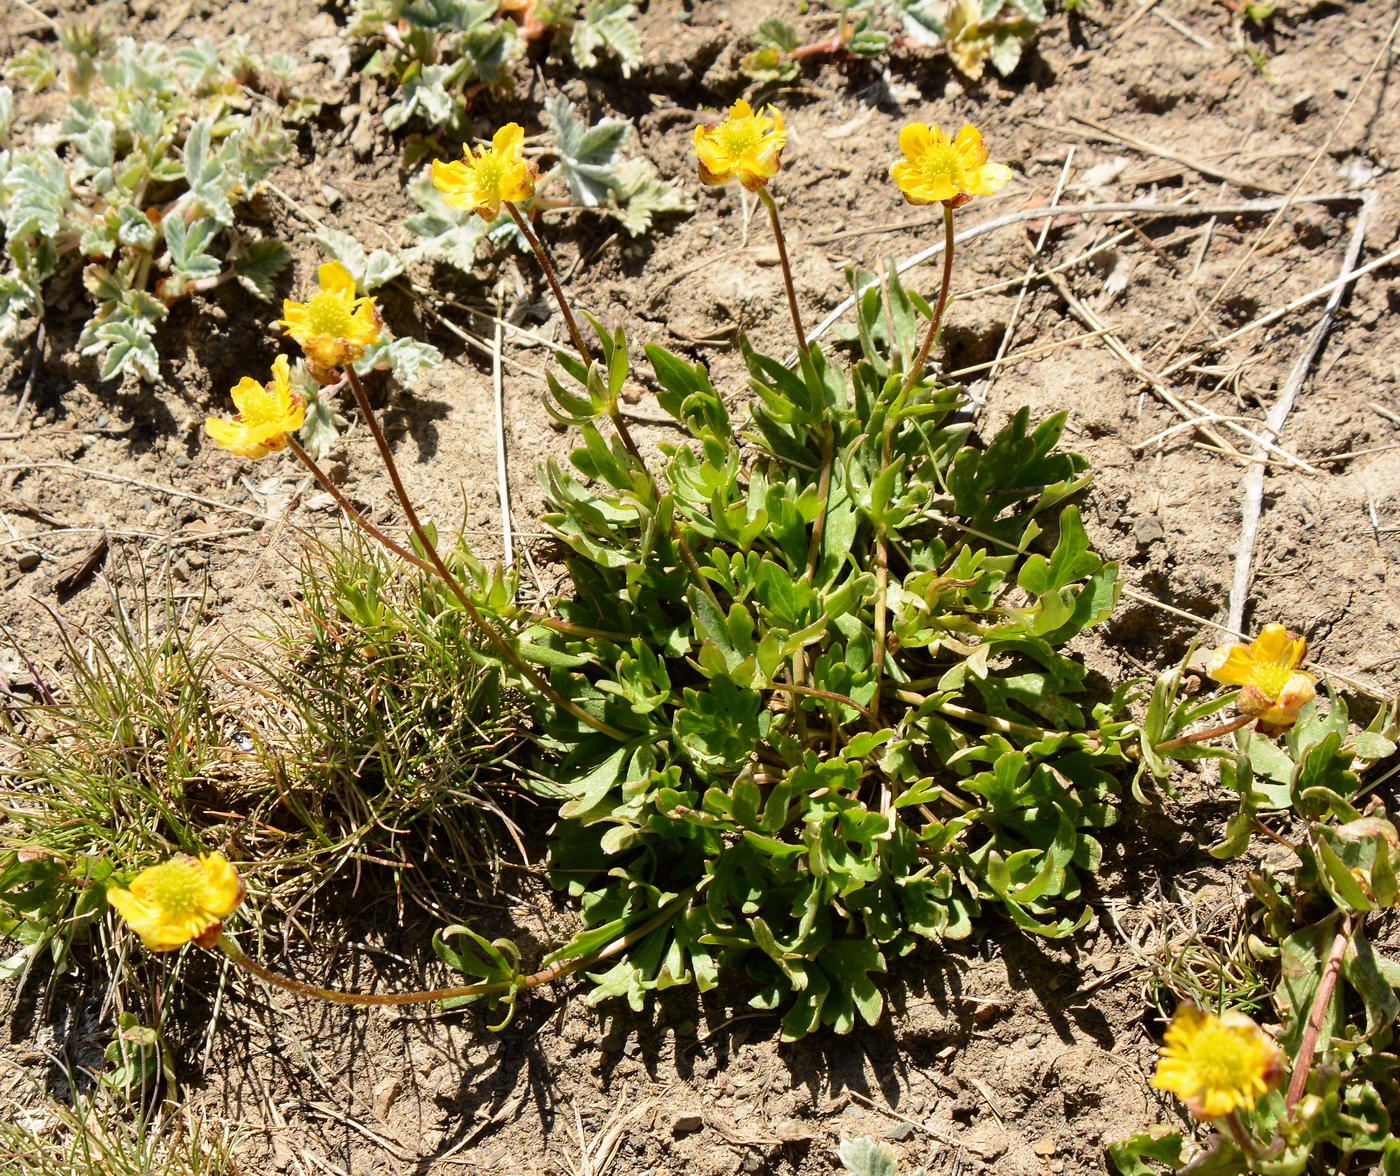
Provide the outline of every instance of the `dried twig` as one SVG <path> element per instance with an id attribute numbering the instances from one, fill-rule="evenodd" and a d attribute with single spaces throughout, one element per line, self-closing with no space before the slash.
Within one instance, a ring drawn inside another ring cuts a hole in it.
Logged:
<path id="1" fill-rule="evenodd" d="M 1090 127 L 1101 134 L 1147 154 L 1170 160 L 1208 177 L 1225 181 L 1241 188 L 1274 193 L 1283 194 L 1285 190 L 1274 185 L 1222 169 L 1186 155 L 1171 148 L 1160 146 L 1121 132 L 1085 116 L 1071 114 L 1071 118 L 1075 121 Z"/>
<path id="2" fill-rule="evenodd" d="M 1246 472 L 1243 483 L 1243 497 L 1240 539 L 1236 547 L 1234 568 L 1226 623 L 1237 629 L 1241 627 L 1252 576 L 1252 563 L 1262 508 L 1265 468 L 1257 463 Z M 1289 413 L 1309 373 L 1328 332 L 1346 287 L 1339 284 L 1329 297 L 1321 317 L 1308 338 L 1277 400 L 1268 415 L 1262 432 L 1266 443 L 1272 443 L 1281 433 Z M 1375 196 L 1374 192 L 1368 194 L 1357 215 L 1341 266 L 1344 275 L 1355 267 L 1375 205 Z"/>

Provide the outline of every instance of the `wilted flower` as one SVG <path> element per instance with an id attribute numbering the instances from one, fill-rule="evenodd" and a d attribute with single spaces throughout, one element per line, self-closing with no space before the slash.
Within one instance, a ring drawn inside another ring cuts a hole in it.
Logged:
<path id="1" fill-rule="evenodd" d="M 267 385 L 245 376 L 230 392 L 237 411 L 235 417 L 211 417 L 206 419 L 205 430 L 216 445 L 243 457 L 255 459 L 285 447 L 288 435 L 301 428 L 305 414 L 305 398 L 291 385 L 288 357 L 280 354 L 272 364 L 272 379 Z"/>
<path id="2" fill-rule="evenodd" d="M 1304 705 L 1315 697 L 1315 677 L 1296 668 L 1306 655 L 1306 639 L 1289 633 L 1282 624 L 1269 623 L 1250 644 L 1231 643 L 1213 652 L 1207 663 L 1206 672 L 1215 682 L 1242 687 L 1236 706 L 1242 714 L 1257 718 L 1261 729 L 1275 734 L 1293 725 Z"/>
<path id="3" fill-rule="evenodd" d="M 242 898 L 244 888 L 237 872 L 221 853 L 210 853 L 194 857 L 182 855 L 139 872 L 127 889 L 113 888 L 106 893 L 109 901 L 138 935 L 147 948 L 156 952 L 173 950 L 192 940 L 201 940 L 221 927 L 222 920 L 232 913 Z"/>
<path id="4" fill-rule="evenodd" d="M 899 134 L 899 146 L 906 157 L 891 166 L 890 175 L 909 203 L 953 202 L 955 207 L 974 196 L 993 194 L 1002 188 L 1013 174 L 1005 164 L 987 162 L 988 154 L 980 133 L 970 124 L 964 125 L 951 142 L 939 127 L 921 123 L 910 123 Z"/>
<path id="5" fill-rule="evenodd" d="M 699 162 L 699 177 L 706 185 L 721 185 L 736 177 L 750 192 L 763 188 L 781 167 L 781 155 L 786 139 L 781 112 L 769 106 L 756 115 L 747 102 L 741 99 L 735 102 L 722 123 L 696 127 L 693 138 L 694 150 Z"/>
<path id="6" fill-rule="evenodd" d="M 359 358 L 366 348 L 379 340 L 382 326 L 375 300 L 371 297 L 356 297 L 354 278 L 340 262 L 331 261 L 318 268 L 318 291 L 304 303 L 284 299 L 284 317 L 281 323 L 287 333 L 301 345 L 318 378 Z"/>
<path id="7" fill-rule="evenodd" d="M 524 133 L 521 125 L 511 122 L 496 131 L 490 148 L 484 148 L 477 152 L 467 146 L 463 160 L 449 163 L 435 160 L 432 165 L 432 181 L 450 207 L 459 210 L 471 210 L 489 221 L 499 215 L 503 203 L 523 201 L 534 194 L 537 177 L 536 165 L 522 157 Z"/>
<path id="8" fill-rule="evenodd" d="M 1254 1106 L 1258 1099 L 1277 1084 L 1283 1073 L 1283 1057 L 1275 1044 L 1251 1018 L 1231 1010 L 1218 1017 L 1184 1003 L 1176 1012 L 1165 1036 L 1152 1086 L 1178 1094 L 1197 1119 L 1211 1119 Z"/>

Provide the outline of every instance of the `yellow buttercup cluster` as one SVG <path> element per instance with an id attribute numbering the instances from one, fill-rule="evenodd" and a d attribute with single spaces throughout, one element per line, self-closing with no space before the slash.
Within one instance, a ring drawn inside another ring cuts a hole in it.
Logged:
<path id="1" fill-rule="evenodd" d="M 1276 1044 L 1247 1016 L 1230 1010 L 1219 1017 L 1185 1004 L 1178 1009 L 1166 1033 L 1152 1085 L 1180 1096 L 1196 1119 L 1214 1119 L 1251 1106 L 1278 1083 L 1283 1073 L 1283 1057 Z"/>
<path id="2" fill-rule="evenodd" d="M 205 423 L 205 430 L 215 444 L 245 458 L 257 459 L 285 447 L 288 435 L 301 428 L 305 414 L 305 401 L 301 393 L 292 387 L 288 357 L 279 354 L 272 365 L 272 380 L 265 384 L 245 376 L 230 392 L 237 412 L 234 417 L 209 417 Z"/>
<path id="3" fill-rule="evenodd" d="M 769 106 L 756 114 L 745 100 L 740 99 L 733 104 L 726 119 L 721 123 L 696 127 L 692 143 L 699 163 L 699 177 L 706 185 L 721 185 L 737 178 L 750 192 L 762 188 L 779 170 L 786 136 L 781 112 Z"/>
<path id="4" fill-rule="evenodd" d="M 282 327 L 303 349 L 315 375 L 328 378 L 331 372 L 359 358 L 367 347 L 378 341 L 383 327 L 373 297 L 356 297 L 354 278 L 341 263 L 332 261 L 321 265 L 318 270 L 318 291 L 305 302 L 284 300 Z"/>
<path id="5" fill-rule="evenodd" d="M 462 160 L 449 163 L 435 160 L 432 165 L 432 181 L 450 207 L 459 210 L 471 210 L 489 221 L 499 215 L 503 204 L 520 202 L 534 195 L 537 176 L 535 165 L 523 157 L 523 128 L 515 123 L 508 123 L 495 132 L 490 147 L 475 151 L 468 147 Z"/>
<path id="6" fill-rule="evenodd" d="M 108 900 L 151 951 L 171 951 L 189 942 L 205 940 L 240 903 L 244 888 L 238 873 L 221 853 L 210 853 L 195 857 L 182 855 L 139 872 L 128 888 L 112 888 L 107 891 Z"/>
<path id="7" fill-rule="evenodd" d="M 951 141 L 941 128 L 922 123 L 910 123 L 899 134 L 899 146 L 905 157 L 891 166 L 890 175 L 909 203 L 917 204 L 950 202 L 955 206 L 975 196 L 990 195 L 1000 190 L 1012 176 L 1011 169 L 1004 164 L 988 162 L 988 153 L 979 130 L 966 124 Z"/>
<path id="8" fill-rule="evenodd" d="M 1296 669 L 1306 655 L 1306 639 L 1289 633 L 1282 624 L 1269 623 L 1250 644 L 1231 643 L 1215 651 L 1207 663 L 1206 672 L 1215 682 L 1242 687 L 1236 706 L 1241 713 L 1258 719 L 1261 730 L 1275 734 L 1292 726 L 1304 706 L 1316 696 L 1315 677 Z"/>

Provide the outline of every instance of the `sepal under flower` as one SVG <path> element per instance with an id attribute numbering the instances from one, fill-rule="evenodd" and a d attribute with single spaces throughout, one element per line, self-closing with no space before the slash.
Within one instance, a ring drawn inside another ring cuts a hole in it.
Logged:
<path id="1" fill-rule="evenodd" d="M 1306 639 L 1288 632 L 1282 624 L 1269 623 L 1250 644 L 1231 643 L 1214 651 L 1207 662 L 1206 672 L 1215 682 L 1242 687 L 1236 706 L 1240 713 L 1256 718 L 1265 733 L 1276 734 L 1292 726 L 1302 709 L 1316 694 L 1316 678 L 1296 669 L 1306 655 Z"/>
<path id="2" fill-rule="evenodd" d="M 1233 1010 L 1217 1016 L 1185 1003 L 1177 1010 L 1165 1035 L 1156 1071 L 1150 1084 L 1180 1096 L 1196 1119 L 1214 1119 L 1252 1106 L 1282 1079 L 1284 1058 L 1274 1041 L 1250 1018 Z"/>
<path id="3" fill-rule="evenodd" d="M 112 887 L 106 897 L 148 949 L 158 952 L 173 950 L 193 940 L 207 947 L 222 927 L 222 920 L 234 911 L 244 895 L 244 886 L 237 872 L 222 854 L 216 852 L 195 857 L 182 855 L 138 873 L 128 888 Z"/>
<path id="4" fill-rule="evenodd" d="M 278 355 L 272 366 L 272 380 L 265 384 L 245 376 L 230 392 L 237 412 L 233 417 L 211 417 L 206 419 L 205 430 L 215 444 L 245 458 L 257 459 L 285 447 L 288 436 L 301 428 L 305 415 L 305 398 L 291 384 L 288 356 Z"/>
<path id="5" fill-rule="evenodd" d="M 781 112 L 769 106 L 756 114 L 745 100 L 735 101 L 724 122 L 696 127 L 692 141 L 699 166 L 699 178 L 707 185 L 721 185 L 736 177 L 750 192 L 762 188 L 779 171 L 786 135 Z"/>
<path id="6" fill-rule="evenodd" d="M 956 206 L 975 196 L 992 194 L 1000 190 L 1012 176 L 1011 170 L 1005 164 L 988 162 L 988 152 L 977 129 L 966 124 L 951 141 L 941 128 L 922 123 L 910 123 L 899 134 L 899 146 L 905 157 L 891 165 L 890 175 L 910 204 L 948 202 Z"/>
<path id="7" fill-rule="evenodd" d="M 452 162 L 434 161 L 431 169 L 432 181 L 449 207 L 459 210 L 471 210 L 489 221 L 498 216 L 504 203 L 517 203 L 534 195 L 538 174 L 535 165 L 523 157 L 523 128 L 517 123 L 509 123 L 496 131 L 490 147 L 475 151 L 467 146 L 463 160 Z"/>
<path id="8" fill-rule="evenodd" d="M 284 317 L 280 322 L 286 332 L 304 349 L 313 375 L 324 382 L 333 382 L 332 371 L 360 358 L 366 348 L 380 339 L 382 324 L 374 297 L 356 297 L 354 278 L 340 262 L 331 261 L 318 268 L 318 291 L 303 303 L 284 299 Z"/>

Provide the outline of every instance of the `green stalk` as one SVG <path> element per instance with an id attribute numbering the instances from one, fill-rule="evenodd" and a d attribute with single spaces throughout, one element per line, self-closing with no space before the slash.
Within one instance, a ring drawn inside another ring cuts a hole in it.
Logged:
<path id="1" fill-rule="evenodd" d="M 575 348 L 585 364 L 591 364 L 593 357 L 583 338 L 570 307 L 564 296 L 557 274 L 541 242 L 512 202 L 504 200 L 503 205 L 509 212 L 522 234 L 526 239 L 540 264 L 565 321 L 566 327 Z"/>
<path id="2" fill-rule="evenodd" d="M 457 579 L 446 566 L 415 510 L 402 481 L 394 456 L 361 383 L 352 366 L 348 363 L 344 370 L 361 412 L 371 432 L 406 519 L 433 568 L 443 580 L 491 646 L 542 694 L 579 721 L 619 741 L 627 741 L 627 734 L 594 716 L 561 694 L 532 666 L 527 663 L 502 635 L 478 610 Z"/>
<path id="3" fill-rule="evenodd" d="M 951 202 L 943 201 L 945 241 L 942 275 L 939 294 L 926 336 L 885 419 L 882 437 L 881 471 L 888 469 L 891 461 L 893 435 L 899 415 L 923 372 L 929 354 L 938 336 L 950 294 L 954 253 L 954 216 Z M 883 522 L 877 527 L 876 544 L 876 585 L 874 627 L 875 642 L 872 665 L 875 686 L 870 706 L 878 719 L 880 709 L 883 668 L 886 656 L 886 634 L 888 603 L 889 539 L 887 526 Z"/>
<path id="4" fill-rule="evenodd" d="M 572 961 L 562 962 L 524 977 L 400 993 L 368 993 L 324 988 L 293 979 L 271 970 L 251 958 L 221 932 L 216 943 L 232 963 L 269 984 L 300 995 L 309 996 L 331 1003 L 360 1006 L 390 1006 L 432 1002 L 463 997 L 520 991 L 556 981 L 617 954 L 644 938 L 674 916 L 677 908 L 690 900 L 695 892 L 693 887 L 679 895 L 642 926 L 625 934 L 597 951 Z"/>

